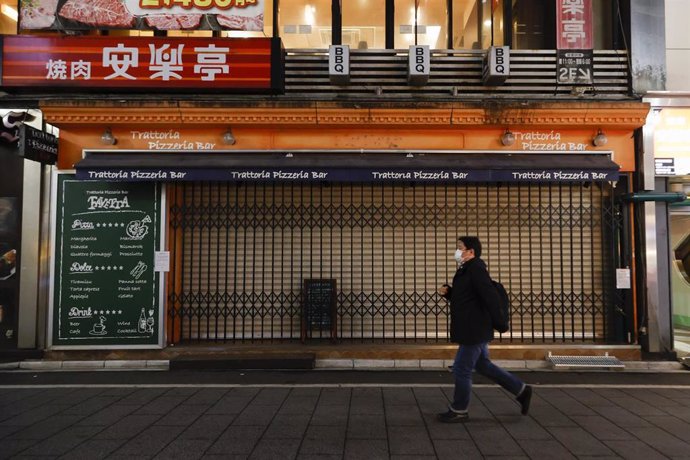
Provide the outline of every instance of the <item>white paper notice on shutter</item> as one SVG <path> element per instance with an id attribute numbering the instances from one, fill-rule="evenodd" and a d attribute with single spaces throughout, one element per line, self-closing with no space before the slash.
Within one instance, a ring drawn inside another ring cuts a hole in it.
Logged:
<path id="1" fill-rule="evenodd" d="M 154 261 L 154 271 L 159 272 L 170 272 L 170 251 L 156 251 Z"/>
<path id="2" fill-rule="evenodd" d="M 624 268 L 622 269 L 616 269 L 616 289 L 631 289 L 631 273 L 630 269 Z"/>

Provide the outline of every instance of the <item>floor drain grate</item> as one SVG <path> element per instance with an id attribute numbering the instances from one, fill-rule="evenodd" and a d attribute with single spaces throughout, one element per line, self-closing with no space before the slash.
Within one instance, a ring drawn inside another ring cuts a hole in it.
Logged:
<path id="1" fill-rule="evenodd" d="M 625 365 L 616 357 L 607 355 L 601 356 L 559 356 L 553 355 L 549 351 L 547 358 L 554 368 L 603 368 L 624 369 Z"/>

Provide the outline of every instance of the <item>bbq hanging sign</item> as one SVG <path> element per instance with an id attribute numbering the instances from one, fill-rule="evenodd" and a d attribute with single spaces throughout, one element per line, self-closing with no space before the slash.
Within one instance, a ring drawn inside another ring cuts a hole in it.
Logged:
<path id="1" fill-rule="evenodd" d="M 263 31 L 264 0 L 65 0 L 20 0 L 20 30 L 33 30 L 50 29 L 54 30 L 115 29 L 200 30 L 226 30 Z"/>
<path id="2" fill-rule="evenodd" d="M 218 89 L 255 90 L 259 92 L 281 92 L 283 87 L 282 75 L 277 70 L 281 69 L 280 39 L 268 38 L 233 39 L 229 38 L 88 37 L 49 37 L 7 36 L 2 39 L 2 70 L 1 81 L 3 87 L 78 87 L 122 89 L 138 88 L 214 90 Z"/>

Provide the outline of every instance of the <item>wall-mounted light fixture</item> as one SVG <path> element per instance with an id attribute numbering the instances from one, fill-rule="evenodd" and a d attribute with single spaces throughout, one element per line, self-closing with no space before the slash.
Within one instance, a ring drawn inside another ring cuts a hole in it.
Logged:
<path id="1" fill-rule="evenodd" d="M 223 135 L 223 143 L 227 145 L 233 145 L 237 142 L 232 132 L 231 128 L 228 128 L 226 132 Z"/>
<path id="2" fill-rule="evenodd" d="M 501 141 L 502 145 L 507 146 L 512 146 L 515 142 L 516 139 L 514 134 L 508 129 L 501 135 Z"/>
<path id="3" fill-rule="evenodd" d="M 106 145 L 116 145 L 117 143 L 117 139 L 113 134 L 110 127 L 107 127 L 103 133 L 101 137 L 101 142 Z"/>
<path id="4" fill-rule="evenodd" d="M 597 133 L 593 138 L 592 141 L 593 145 L 599 147 L 603 146 L 607 144 L 608 140 L 607 136 L 599 129 Z"/>

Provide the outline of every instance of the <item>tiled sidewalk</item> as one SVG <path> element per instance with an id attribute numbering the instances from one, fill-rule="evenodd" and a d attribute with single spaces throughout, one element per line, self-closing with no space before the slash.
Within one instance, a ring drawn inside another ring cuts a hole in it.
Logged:
<path id="1" fill-rule="evenodd" d="M 536 387 L 530 415 L 522 418 L 511 396 L 496 387 L 475 387 L 470 420 L 463 424 L 440 424 L 434 415 L 445 408 L 452 390 L 451 386 L 426 386 L 422 387 L 270 387 L 205 388 L 193 387 L 159 388 L 43 388 L 24 389 L 0 388 L 0 458 L 56 457 L 81 459 L 116 458 L 321 459 L 434 459 L 484 458 L 497 456 L 515 458 L 640 458 L 690 458 L 690 389 L 644 388 L 625 389 Z"/>

